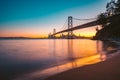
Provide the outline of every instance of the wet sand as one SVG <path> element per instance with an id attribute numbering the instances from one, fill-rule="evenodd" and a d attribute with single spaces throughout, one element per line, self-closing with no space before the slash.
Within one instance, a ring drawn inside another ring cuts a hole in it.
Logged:
<path id="1" fill-rule="evenodd" d="M 96 64 L 85 66 L 78 68 L 74 69 L 64 72 L 57 74 L 47 78 L 47 79 L 44 80 L 120 80 L 120 50 L 117 55 L 107 60 Z"/>

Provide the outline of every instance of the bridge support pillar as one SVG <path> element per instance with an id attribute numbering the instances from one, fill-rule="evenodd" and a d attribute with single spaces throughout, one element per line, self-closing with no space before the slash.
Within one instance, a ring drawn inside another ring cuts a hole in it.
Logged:
<path id="1" fill-rule="evenodd" d="M 72 28 L 73 26 L 73 20 L 72 16 L 68 16 L 68 29 Z M 67 37 L 68 39 L 72 39 L 73 37 L 73 31 L 71 30 L 72 31 L 68 31 L 68 36 Z"/>
<path id="2" fill-rule="evenodd" d="M 54 27 L 53 31 L 53 35 L 54 34 L 56 33 L 56 29 Z M 56 38 L 55 35 L 51 36 L 54 38 Z"/>

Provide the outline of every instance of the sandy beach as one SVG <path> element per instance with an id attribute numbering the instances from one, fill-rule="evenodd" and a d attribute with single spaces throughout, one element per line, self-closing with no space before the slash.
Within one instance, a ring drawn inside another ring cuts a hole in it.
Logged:
<path id="1" fill-rule="evenodd" d="M 64 72 L 51 76 L 45 79 L 46 80 L 120 80 L 120 53 L 119 55 L 120 51 L 119 50 L 118 54 L 111 58 L 105 61 L 95 64 L 81 67 L 74 69 Z"/>

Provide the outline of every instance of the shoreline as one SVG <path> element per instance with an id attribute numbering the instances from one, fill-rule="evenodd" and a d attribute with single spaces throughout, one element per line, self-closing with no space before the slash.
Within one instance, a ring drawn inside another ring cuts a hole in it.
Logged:
<path id="1" fill-rule="evenodd" d="M 113 57 L 102 62 L 101 62 L 94 64 L 81 67 L 70 70 L 54 75 L 47 78 L 44 80 L 120 80 L 120 68 L 119 70 L 120 66 L 120 49 L 117 53 L 117 55 L 113 56 Z"/>

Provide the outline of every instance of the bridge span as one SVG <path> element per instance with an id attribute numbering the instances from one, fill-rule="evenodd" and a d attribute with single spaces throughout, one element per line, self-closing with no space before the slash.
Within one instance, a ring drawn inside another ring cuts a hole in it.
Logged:
<path id="1" fill-rule="evenodd" d="M 64 32 L 73 31 L 79 29 L 91 27 L 99 24 L 97 20 L 96 21 L 92 21 L 84 24 L 73 27 L 69 29 L 67 29 L 57 32 L 51 35 L 54 35 L 59 34 Z"/>
<path id="2" fill-rule="evenodd" d="M 55 36 L 53 38 L 55 37 L 56 34 L 65 33 L 63 32 L 68 32 L 67 36 L 69 37 L 67 38 L 73 38 L 70 36 L 73 36 L 73 32 L 74 30 L 86 28 L 91 27 L 98 25 L 99 25 L 103 24 L 101 22 L 105 23 L 103 22 L 105 21 L 109 23 L 111 21 L 116 20 L 116 16 L 117 18 L 120 14 L 119 12 L 118 14 L 110 16 L 107 16 L 103 18 L 97 19 L 99 18 L 96 19 L 96 18 L 84 19 L 80 19 L 74 18 L 74 19 L 79 20 L 91 20 L 93 21 L 90 21 L 84 24 L 78 25 L 73 27 L 73 18 L 72 16 L 68 16 L 68 22 L 67 27 L 69 28 L 56 32 L 56 30 L 53 31 L 53 35 L 52 33 L 51 36 Z M 94 19 L 96 20 L 92 20 Z"/>
<path id="3" fill-rule="evenodd" d="M 72 16 L 68 16 L 67 27 L 68 28 L 63 30 L 56 32 L 55 28 L 53 31 L 53 34 L 48 35 L 51 36 L 48 38 L 55 38 L 55 35 L 58 34 L 66 32 L 68 32 L 67 37 L 68 39 L 72 39 L 74 35 L 73 32 L 74 30 L 86 28 L 94 26 L 99 25 L 99 21 L 95 18 L 85 19 L 81 19 L 73 18 Z M 93 20 L 91 21 L 90 21 L 86 23 L 79 25 L 73 27 L 73 19 L 78 20 Z"/>

